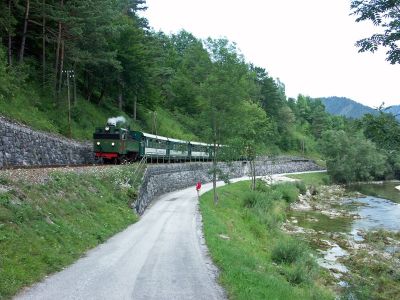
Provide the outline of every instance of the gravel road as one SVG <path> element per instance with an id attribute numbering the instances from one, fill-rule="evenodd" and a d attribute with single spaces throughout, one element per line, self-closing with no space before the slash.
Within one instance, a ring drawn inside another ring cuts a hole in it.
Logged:
<path id="1" fill-rule="evenodd" d="M 119 299 L 225 299 L 224 290 L 216 283 L 217 271 L 208 257 L 207 252 L 202 235 L 200 215 L 198 211 L 197 195 L 194 187 L 167 194 L 157 199 L 142 217 L 140 221 L 110 239 L 105 243 L 90 251 L 74 264 L 64 270 L 49 277 L 42 282 L 27 289 L 14 298 L 18 299 Z M 205 184 L 202 188 L 202 193 L 212 188 L 212 184 Z"/>

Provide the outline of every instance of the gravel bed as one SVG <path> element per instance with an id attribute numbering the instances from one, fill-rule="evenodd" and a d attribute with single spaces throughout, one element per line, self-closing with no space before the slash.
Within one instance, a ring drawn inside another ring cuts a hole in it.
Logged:
<path id="1" fill-rule="evenodd" d="M 25 169 L 26 168 L 18 169 L 0 169 L 0 177 L 4 177 L 10 180 L 15 182 L 22 181 L 34 184 L 43 184 L 49 181 L 50 175 L 53 172 L 69 172 L 82 173 L 87 172 L 96 173 L 100 173 L 107 169 L 112 168 L 116 168 L 119 166 L 113 165 L 95 165 L 91 166 L 81 166 L 75 167 L 71 166 L 61 167 L 39 168 L 37 169 L 33 168 Z"/>

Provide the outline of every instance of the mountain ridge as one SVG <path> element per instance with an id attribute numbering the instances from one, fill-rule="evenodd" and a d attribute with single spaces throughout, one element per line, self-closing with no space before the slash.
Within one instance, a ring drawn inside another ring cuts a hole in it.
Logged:
<path id="1" fill-rule="evenodd" d="M 364 105 L 349 98 L 343 97 L 332 96 L 330 97 L 323 97 L 319 98 L 324 105 L 327 112 L 333 115 L 337 115 L 344 116 L 348 118 L 355 119 L 361 118 L 364 114 L 371 114 L 375 115 L 378 113 L 377 109 L 372 108 L 368 106 Z M 397 120 L 400 121 L 400 105 L 394 105 L 389 107 L 383 110 L 386 112 L 395 115 Z"/>

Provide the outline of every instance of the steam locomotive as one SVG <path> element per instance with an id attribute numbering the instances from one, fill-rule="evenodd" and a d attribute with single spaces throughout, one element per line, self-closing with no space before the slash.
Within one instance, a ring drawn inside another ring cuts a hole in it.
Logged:
<path id="1" fill-rule="evenodd" d="M 160 136 L 138 131 L 131 130 L 120 126 L 121 123 L 113 120 L 109 120 L 105 127 L 97 127 L 93 135 L 95 157 L 102 160 L 105 163 L 119 163 L 129 161 L 136 161 L 144 158 L 154 161 L 206 161 L 212 159 L 212 145 L 204 143 L 189 141 L 185 141 L 177 139 Z"/>

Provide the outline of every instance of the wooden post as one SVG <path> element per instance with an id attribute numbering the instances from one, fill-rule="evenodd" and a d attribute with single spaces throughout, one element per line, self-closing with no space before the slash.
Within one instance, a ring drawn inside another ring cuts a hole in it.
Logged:
<path id="1" fill-rule="evenodd" d="M 70 84 L 69 80 L 70 74 L 71 71 L 67 70 L 69 71 L 66 71 L 67 81 L 67 91 L 68 109 L 68 134 L 70 138 L 72 137 L 71 122 L 71 108 L 70 91 Z"/>
<path id="2" fill-rule="evenodd" d="M 74 106 L 77 106 L 77 102 L 76 87 L 76 76 L 74 70 L 72 71 L 73 73 L 73 77 L 74 93 Z"/>

